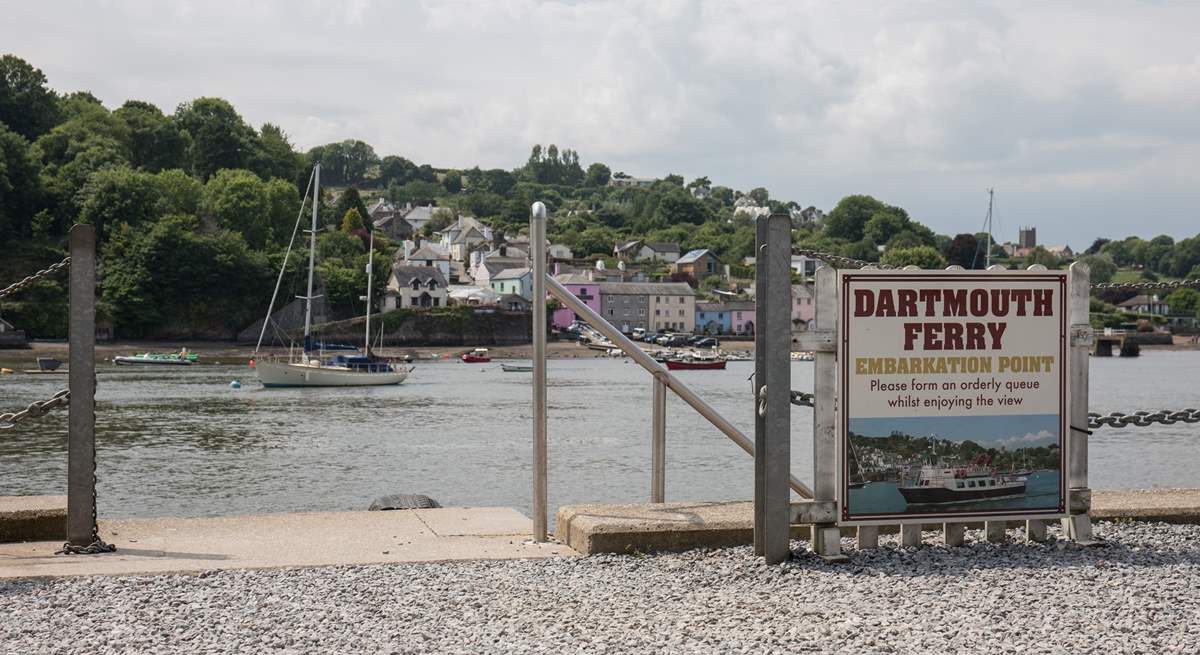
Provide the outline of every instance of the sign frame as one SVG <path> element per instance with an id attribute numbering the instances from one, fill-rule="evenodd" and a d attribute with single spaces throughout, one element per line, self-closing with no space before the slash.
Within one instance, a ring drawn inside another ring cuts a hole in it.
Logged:
<path id="1" fill-rule="evenodd" d="M 1069 514 L 1071 481 L 1069 473 L 1071 416 L 1073 399 L 1071 384 L 1072 353 L 1070 311 L 1071 272 L 1042 270 L 914 270 L 857 269 L 837 271 L 837 394 L 839 398 L 836 414 L 836 499 L 838 526 L 872 526 L 911 523 L 1047 520 L 1066 518 Z M 849 390 L 850 368 L 849 327 L 852 320 L 852 284 L 867 279 L 889 282 L 928 281 L 955 282 L 994 288 L 993 284 L 1007 281 L 1052 283 L 1058 296 L 1053 307 L 1058 313 L 1058 416 L 1059 474 L 1057 507 L 1021 509 L 1001 508 L 991 511 L 974 509 L 925 512 L 868 512 L 850 513 L 849 424 L 852 403 Z"/>

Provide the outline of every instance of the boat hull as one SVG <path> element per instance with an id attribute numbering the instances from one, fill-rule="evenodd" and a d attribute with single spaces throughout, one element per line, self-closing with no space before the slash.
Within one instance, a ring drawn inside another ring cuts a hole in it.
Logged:
<path id="1" fill-rule="evenodd" d="M 998 486 L 984 489 L 971 489 L 959 490 L 936 486 L 920 487 L 902 487 L 898 490 L 904 498 L 907 504 L 942 504 L 1020 496 L 1024 495 L 1026 490 L 1024 483 L 1017 485 Z"/>
<path id="2" fill-rule="evenodd" d="M 340 387 L 363 386 L 382 386 L 401 384 L 406 378 L 409 372 L 403 369 L 387 372 L 358 372 L 346 369 L 310 366 L 275 362 L 258 362 L 255 367 L 260 381 L 264 387 Z"/>
<path id="3" fill-rule="evenodd" d="M 710 362 L 693 362 L 677 361 L 667 360 L 666 365 L 669 370 L 724 370 L 726 367 L 726 362 L 722 360 Z"/>
<path id="4" fill-rule="evenodd" d="M 161 358 L 150 358 L 121 356 L 117 356 L 113 358 L 114 363 L 118 365 L 139 365 L 162 366 L 190 366 L 193 362 L 187 359 Z"/>

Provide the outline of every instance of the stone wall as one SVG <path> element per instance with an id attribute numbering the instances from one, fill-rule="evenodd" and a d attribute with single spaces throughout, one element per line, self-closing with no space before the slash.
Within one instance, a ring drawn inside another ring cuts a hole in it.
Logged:
<path id="1" fill-rule="evenodd" d="M 383 326 L 383 346 L 494 346 L 526 344 L 532 341 L 531 312 L 511 311 L 489 308 L 459 307 L 399 309 L 372 316 L 372 343 L 377 343 L 381 321 Z M 365 319 L 361 317 L 345 321 L 324 324 L 313 330 L 325 342 L 361 344 L 364 337 Z M 302 335 L 293 332 L 293 337 L 299 341 Z"/>

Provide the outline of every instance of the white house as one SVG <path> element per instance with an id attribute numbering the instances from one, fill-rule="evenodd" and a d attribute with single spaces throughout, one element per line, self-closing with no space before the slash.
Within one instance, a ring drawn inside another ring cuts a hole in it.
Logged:
<path id="1" fill-rule="evenodd" d="M 449 288 L 448 294 L 449 298 L 454 304 L 475 306 L 494 305 L 499 302 L 501 295 L 489 287 L 484 287 L 469 285 L 455 285 Z"/>
<path id="2" fill-rule="evenodd" d="M 405 241 L 398 254 L 402 254 L 399 264 L 405 266 L 419 266 L 437 268 L 446 280 L 451 279 L 450 270 L 450 259 L 447 253 L 436 245 L 426 242 L 422 242 L 418 239 L 414 241 Z"/>
<path id="3" fill-rule="evenodd" d="M 613 255 L 619 259 L 637 261 L 657 261 L 673 263 L 679 259 L 681 251 L 679 244 L 675 243 L 632 241 L 627 241 L 614 244 Z"/>
<path id="4" fill-rule="evenodd" d="M 437 307 L 446 305 L 448 296 L 447 283 L 440 270 L 434 267 L 416 266 L 394 266 L 389 279 L 385 296 L 384 310 L 411 307 Z"/>
<path id="5" fill-rule="evenodd" d="M 1147 295 L 1141 294 L 1128 299 L 1118 304 L 1120 308 L 1127 312 L 1160 315 L 1168 315 L 1170 312 L 1168 304 L 1160 299 L 1158 295 Z"/>
<path id="6" fill-rule="evenodd" d="M 471 250 L 480 244 L 491 242 L 493 235 L 492 230 L 477 219 L 466 216 L 459 216 L 456 222 L 436 233 L 440 240 L 440 244 L 450 255 L 454 261 L 466 261 Z"/>

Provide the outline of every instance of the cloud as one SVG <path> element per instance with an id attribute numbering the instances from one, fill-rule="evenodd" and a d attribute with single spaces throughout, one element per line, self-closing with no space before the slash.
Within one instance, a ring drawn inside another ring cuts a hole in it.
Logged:
<path id="1" fill-rule="evenodd" d="M 8 8 L 0 34 L 4 47 L 42 67 L 57 89 L 90 89 L 112 106 L 130 97 L 149 100 L 168 110 L 201 94 L 227 97 L 254 123 L 278 122 L 302 148 L 349 137 L 367 140 L 381 152 L 441 166 L 517 166 L 534 143 L 554 143 L 636 175 L 701 175 L 740 189 L 766 185 L 774 196 L 828 208 L 845 194 L 867 192 L 907 208 L 913 216 L 948 234 L 979 229 L 989 186 L 996 186 L 1001 239 L 1013 239 L 1017 224 L 1036 224 L 1043 239 L 1085 248 L 1093 237 L 1156 232 L 1185 236 L 1195 232 L 1194 190 L 1200 181 L 1199 64 L 1191 29 L 1200 22 L 1200 4 L 1180 2 L 956 3 L 829 3 L 810 0 L 753 3 L 507 0 L 443 3 L 335 2 L 331 0 L 151 3 L 110 0 L 106 2 L 18 3 Z"/>
<path id="2" fill-rule="evenodd" d="M 1042 430 L 1035 433 L 1029 432 L 1021 436 L 1013 436 L 995 440 L 993 447 L 1003 447 L 1012 450 L 1026 447 L 1043 446 L 1058 442 L 1058 436 L 1056 433 L 1046 430 Z"/>

